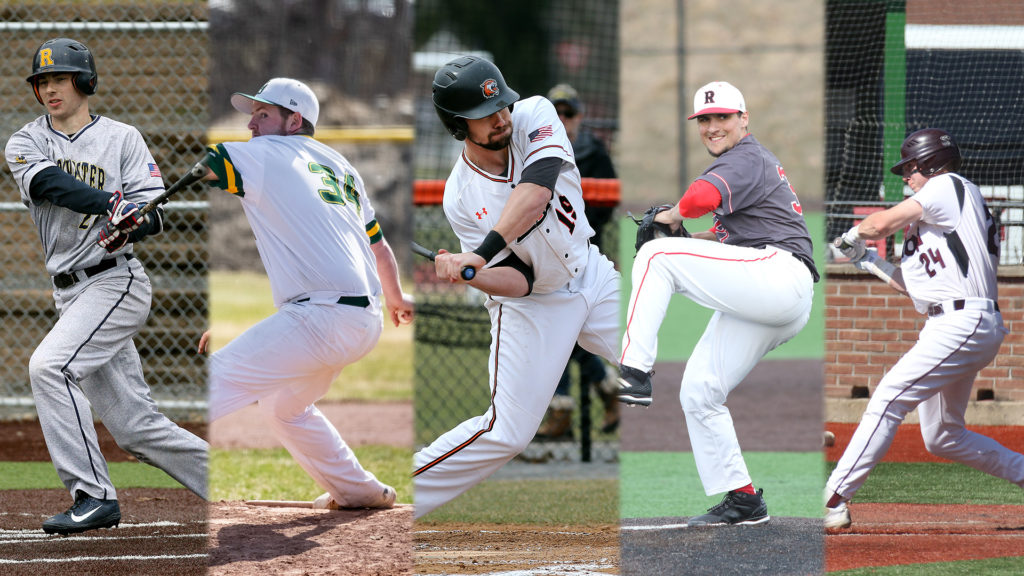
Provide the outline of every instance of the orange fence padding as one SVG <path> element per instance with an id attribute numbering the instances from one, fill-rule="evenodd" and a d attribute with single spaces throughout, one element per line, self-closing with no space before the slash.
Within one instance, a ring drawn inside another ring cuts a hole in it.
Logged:
<path id="1" fill-rule="evenodd" d="M 582 188 L 585 202 L 591 206 L 617 206 L 620 201 L 620 183 L 618 179 L 608 179 L 582 178 Z M 445 180 L 415 180 L 413 186 L 413 205 L 438 205 L 442 204 Z"/>

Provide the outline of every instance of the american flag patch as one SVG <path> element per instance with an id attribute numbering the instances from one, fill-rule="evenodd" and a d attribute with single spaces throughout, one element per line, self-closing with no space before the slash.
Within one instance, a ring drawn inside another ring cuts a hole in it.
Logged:
<path id="1" fill-rule="evenodd" d="M 551 126 L 552 125 L 547 125 L 528 134 L 530 142 L 537 142 L 542 140 L 548 137 L 552 136 L 553 132 Z"/>
<path id="2" fill-rule="evenodd" d="M 159 169 L 156 163 L 149 163 L 147 164 L 149 171 L 151 177 L 162 177 Z"/>

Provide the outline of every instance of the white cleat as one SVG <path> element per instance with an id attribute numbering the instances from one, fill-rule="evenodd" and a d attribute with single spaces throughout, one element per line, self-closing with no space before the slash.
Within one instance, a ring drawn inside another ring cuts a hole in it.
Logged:
<path id="1" fill-rule="evenodd" d="M 325 493 L 315 499 L 312 506 L 313 509 L 323 509 L 332 510 L 362 508 L 367 508 L 388 509 L 393 508 L 396 498 L 396 492 L 392 487 L 385 485 L 380 497 L 372 502 L 368 502 L 364 504 L 341 506 L 329 493 Z"/>
<path id="2" fill-rule="evenodd" d="M 826 508 L 826 512 L 824 520 L 824 525 L 825 529 L 843 529 L 851 527 L 851 516 L 846 502 L 843 502 L 833 508 Z"/>

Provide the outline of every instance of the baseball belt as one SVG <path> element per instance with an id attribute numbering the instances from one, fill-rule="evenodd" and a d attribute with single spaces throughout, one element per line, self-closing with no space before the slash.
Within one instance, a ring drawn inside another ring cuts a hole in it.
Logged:
<path id="1" fill-rule="evenodd" d="M 53 277 L 54 286 L 59 289 L 64 289 L 72 286 L 77 283 L 122 264 L 134 258 L 133 254 L 124 254 L 126 255 L 105 259 L 96 265 L 82 269 L 60 274 Z"/>
<path id="2" fill-rule="evenodd" d="M 1000 312 L 998 303 L 986 298 L 970 298 L 968 299 L 956 299 L 930 305 L 928 308 L 928 317 L 934 317 L 941 316 L 947 312 L 958 311 L 966 309 L 978 310 L 982 310 L 990 312 Z"/>
<path id="3" fill-rule="evenodd" d="M 369 307 L 370 302 L 367 296 L 341 296 L 335 303 L 364 308 Z M 311 301 L 309 297 L 296 300 L 294 302 L 298 303 Z"/>

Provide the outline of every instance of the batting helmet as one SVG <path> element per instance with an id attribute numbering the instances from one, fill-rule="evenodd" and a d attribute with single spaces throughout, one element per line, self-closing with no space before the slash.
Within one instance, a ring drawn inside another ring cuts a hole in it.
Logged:
<path id="1" fill-rule="evenodd" d="M 500 71 L 493 63 L 475 56 L 463 56 L 447 63 L 436 72 L 433 83 L 433 101 L 437 114 L 448 131 L 458 140 L 464 140 L 469 132 L 465 120 L 483 118 L 513 105 L 519 98 L 518 94 L 507 86 Z"/>
<path id="2" fill-rule="evenodd" d="M 67 38 L 56 38 L 44 42 L 37 50 L 33 58 L 32 73 L 26 80 L 33 86 L 33 90 L 38 101 L 42 104 L 42 99 L 39 93 L 37 78 L 41 75 L 51 73 L 72 73 L 75 87 L 81 92 L 87 95 L 95 94 L 98 78 L 94 59 L 89 49 L 83 43 Z"/>
<path id="3" fill-rule="evenodd" d="M 956 172 L 961 166 L 961 154 L 957 145 L 948 133 L 939 129 L 929 128 L 916 131 L 907 136 L 901 147 L 901 160 L 891 168 L 891 172 L 898 175 L 903 175 L 903 167 L 910 162 L 915 162 L 918 169 L 924 176 L 929 177 L 942 170 Z"/>

